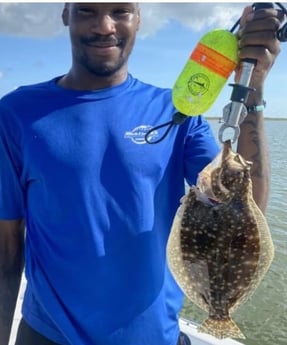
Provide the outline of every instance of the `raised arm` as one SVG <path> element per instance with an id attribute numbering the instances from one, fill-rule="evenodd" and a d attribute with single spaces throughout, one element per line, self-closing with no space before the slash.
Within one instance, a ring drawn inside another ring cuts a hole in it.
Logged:
<path id="1" fill-rule="evenodd" d="M 280 51 L 280 44 L 276 37 L 276 32 L 284 15 L 274 9 L 268 9 L 253 11 L 251 7 L 247 7 L 243 14 L 241 22 L 241 29 L 239 33 L 239 55 L 240 59 L 251 58 L 257 60 L 251 81 L 250 86 L 256 89 L 255 93 L 251 91 L 246 106 L 261 105 L 264 99 L 264 82 L 276 58 Z M 268 152 L 267 142 L 264 130 L 264 120 L 262 111 L 254 111 L 249 113 L 241 126 L 241 133 L 238 142 L 238 151 L 244 158 L 253 162 L 252 172 L 253 192 L 254 200 L 264 213 L 267 205 L 269 193 L 270 167 Z"/>
<path id="2" fill-rule="evenodd" d="M 24 227 L 24 221 L 20 220 L 0 220 L 0 345 L 8 345 L 11 327 L 21 278 L 23 267 Z"/>

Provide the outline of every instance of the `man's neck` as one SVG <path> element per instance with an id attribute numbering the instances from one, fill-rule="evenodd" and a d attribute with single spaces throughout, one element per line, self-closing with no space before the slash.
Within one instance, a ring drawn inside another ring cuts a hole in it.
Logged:
<path id="1" fill-rule="evenodd" d="M 58 80 L 58 85 L 64 88 L 75 90 L 87 91 L 91 91 L 95 90 L 102 89 L 118 85 L 125 81 L 127 77 L 127 69 L 119 71 L 111 76 L 97 76 L 91 75 L 87 77 L 79 73 L 75 73 L 72 69 L 65 75 Z"/>

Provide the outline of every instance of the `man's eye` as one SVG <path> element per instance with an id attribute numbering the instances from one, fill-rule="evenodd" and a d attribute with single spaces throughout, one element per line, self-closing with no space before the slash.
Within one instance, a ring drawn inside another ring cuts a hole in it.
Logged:
<path id="1" fill-rule="evenodd" d="M 86 16 L 91 15 L 92 15 L 92 10 L 88 8 L 79 8 L 78 10 L 78 14 L 83 15 L 88 15 Z"/>
<path id="2" fill-rule="evenodd" d="M 117 9 L 113 11 L 113 15 L 117 17 L 124 17 L 122 18 L 130 16 L 133 12 L 129 9 Z"/>

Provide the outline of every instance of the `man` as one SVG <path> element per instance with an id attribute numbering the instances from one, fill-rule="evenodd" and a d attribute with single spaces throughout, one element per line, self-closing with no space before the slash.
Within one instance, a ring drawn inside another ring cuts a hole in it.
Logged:
<path id="1" fill-rule="evenodd" d="M 0 282 L 0 345 L 7 345 L 23 264 L 24 230 L 25 223 L 25 271 L 28 282 L 23 304 L 23 318 L 18 333 L 16 345 L 175 345 L 180 343 L 177 316 L 182 306 L 183 296 L 166 265 L 165 248 L 172 220 L 184 190 L 184 178 L 191 184 L 195 183 L 198 172 L 217 154 L 218 148 L 207 124 L 201 116 L 190 118 L 183 124 L 173 129 L 165 140 L 155 145 L 142 144 L 143 135 L 147 128 L 170 120 L 175 111 L 171 101 L 171 92 L 142 83 L 128 74 L 128 61 L 140 22 L 140 12 L 137 3 L 72 3 L 64 5 L 63 24 L 69 26 L 72 49 L 72 67 L 68 73 L 47 82 L 20 88 L 2 98 L 0 105 L 0 254 L 1 269 Z M 254 11 L 249 7 L 244 11 L 239 38 L 239 57 L 258 59 L 251 82 L 256 91 L 250 94 L 247 106 L 262 105 L 264 81 L 280 49 L 275 33 L 283 16 L 274 9 Z M 238 150 L 245 158 L 254 162 L 252 173 L 255 200 L 264 212 L 267 203 L 269 171 L 262 112 L 250 112 L 241 127 Z"/>

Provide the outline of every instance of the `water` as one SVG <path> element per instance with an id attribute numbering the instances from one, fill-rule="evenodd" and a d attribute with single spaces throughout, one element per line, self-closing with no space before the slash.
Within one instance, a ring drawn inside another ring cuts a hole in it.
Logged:
<path id="1" fill-rule="evenodd" d="M 269 145 L 269 149 L 271 164 L 271 190 L 268 209 L 266 216 L 271 232 L 275 248 L 275 256 L 272 264 L 261 284 L 255 292 L 251 299 L 237 309 L 233 315 L 233 318 L 245 335 L 246 339 L 240 342 L 247 345 L 287 345 L 287 339 L 287 260 L 287 168 L 287 146 L 285 142 L 287 130 L 287 120 L 266 120 L 265 126 Z M 207 315 L 187 300 L 185 306 L 182 312 L 182 316 L 201 322 Z M 210 123 L 216 135 L 221 124 L 211 119 Z"/>

